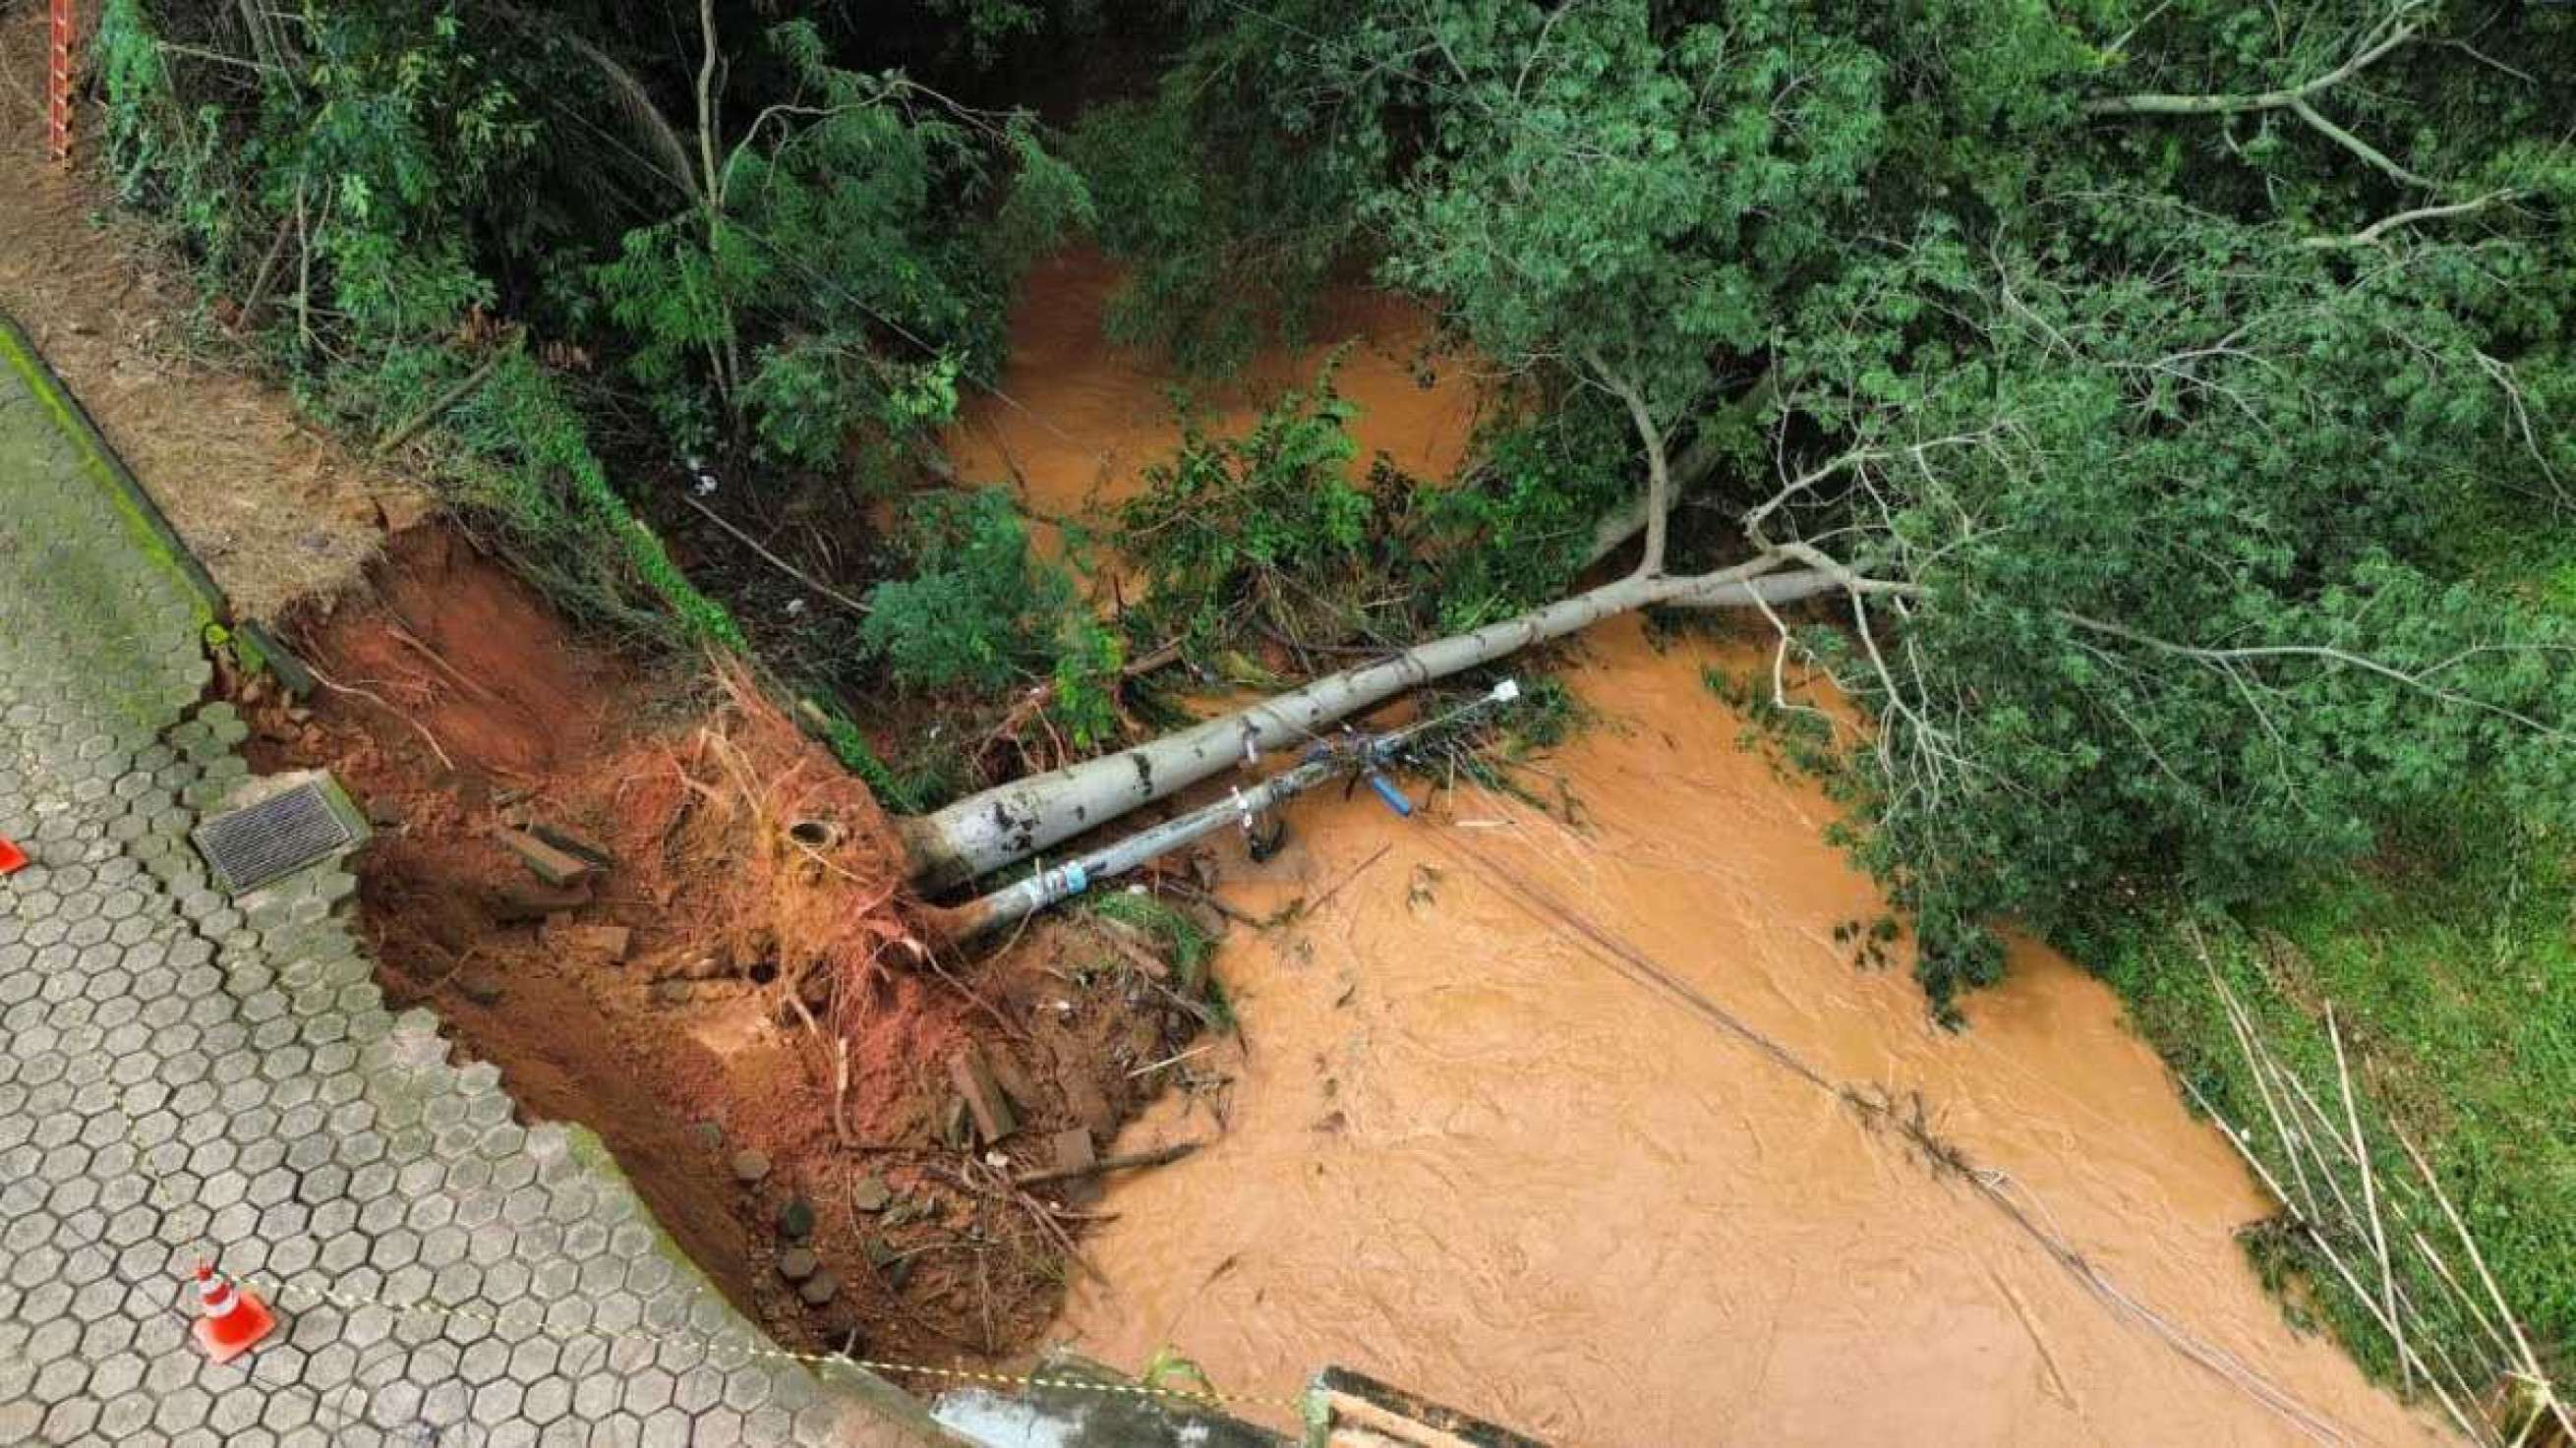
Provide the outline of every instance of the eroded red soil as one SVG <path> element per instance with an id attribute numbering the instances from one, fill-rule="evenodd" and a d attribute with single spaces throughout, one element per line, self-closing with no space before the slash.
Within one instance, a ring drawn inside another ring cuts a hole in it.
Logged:
<path id="1" fill-rule="evenodd" d="M 931 1363 L 1009 1355 L 1042 1332 L 1061 1295 L 1084 1182 L 1016 1188 L 1009 1178 L 1051 1166 L 1077 1130 L 1103 1148 L 1143 1096 L 1135 1068 L 1168 1055 L 1200 1024 L 1152 974 L 1156 956 L 1103 920 L 1050 920 L 980 962 L 933 957 L 916 928 L 900 855 L 870 795 L 741 678 L 680 686 L 578 645 L 537 596 L 453 531 L 421 527 L 396 538 L 356 592 L 295 616 L 289 633 L 322 682 L 300 702 L 256 679 L 240 687 L 258 768 L 330 767 L 377 823 L 361 862 L 361 920 L 392 1002 L 433 1008 L 465 1054 L 495 1062 L 526 1112 L 597 1130 L 685 1250 L 785 1341 Z M 612 861 L 582 885 L 549 886 L 503 843 L 503 830 L 542 825 Z M 997 1142 L 974 1141 L 951 1061 L 971 1048 L 1009 1098 L 1018 1129 Z M 801 1244 L 836 1289 L 814 1304 L 779 1270 L 782 1254 Z"/>

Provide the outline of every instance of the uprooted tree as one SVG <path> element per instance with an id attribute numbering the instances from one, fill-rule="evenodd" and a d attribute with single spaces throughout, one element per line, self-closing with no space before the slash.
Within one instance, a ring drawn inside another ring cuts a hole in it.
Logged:
<path id="1" fill-rule="evenodd" d="M 1352 598 L 1425 597 L 1332 644 L 1384 652 L 1245 713 L 963 800 L 909 826 L 928 881 L 990 871 L 1210 774 L 1395 692 L 1635 607 L 1726 609 L 1780 640 L 1754 701 L 1804 740 L 1850 809 L 1845 836 L 1918 923 L 1935 990 L 1991 976 L 1999 956 L 1978 922 L 2010 914 L 2049 930 L 2073 903 L 2152 883 L 2225 899 L 2284 869 L 2353 858 L 2391 818 L 2478 786 L 2539 814 L 2569 809 L 2570 587 L 2527 566 L 2525 540 L 2566 536 L 2576 267 L 2567 266 L 2576 10 L 2503 0 L 2346 0 L 2257 11 L 2223 0 L 1565 0 L 1190 0 L 1180 43 L 1081 2 L 974 5 L 973 50 L 1096 42 L 1165 66 L 1149 99 L 1091 106 L 1069 136 L 945 97 L 990 94 L 1001 71 L 905 76 L 956 51 L 955 7 L 822 7 L 795 23 L 741 0 L 624 6 L 329 0 L 291 13 L 206 0 L 111 0 L 97 32 L 109 162 L 126 192 L 170 216 L 226 314 L 342 422 L 435 453 L 541 583 L 618 628 L 764 652 L 844 710 L 884 687 L 1041 693 L 1067 747 L 1005 753 L 1049 764 L 1127 727 L 1110 696 L 1173 637 L 1049 623 L 1064 588 L 1028 586 L 1017 526 L 968 508 L 927 519 L 891 593 L 859 503 L 918 481 L 959 390 L 992 377 L 1013 279 L 1059 224 L 1083 225 L 1133 265 L 1125 328 L 1213 359 L 1351 261 L 1434 305 L 1492 382 L 1497 423 L 1465 475 L 1396 491 L 1336 489 L 1329 416 L 1171 472 L 1165 512 L 1242 526 L 1139 536 L 1144 570 L 1221 591 L 1248 540 L 1274 584 L 1326 561 Z M 727 449 L 724 548 L 754 570 L 700 591 L 654 531 L 712 527 L 671 483 L 680 456 Z M 1865 715 L 1859 734 L 1800 709 L 1790 669 L 1828 673 Z M 1183 652 L 1272 614 L 1195 606 Z M 1185 534 L 1202 553 L 1184 571 L 1152 555 Z M 1240 491 L 1246 467 L 1316 486 Z"/>
<path id="2" fill-rule="evenodd" d="M 1559 490 L 1609 500 L 1555 559 L 1556 601 L 1384 657 L 1129 750 L 984 792 L 908 825 L 924 879 L 940 885 L 1003 866 L 1223 770 L 1402 690 L 1638 607 L 1740 610 L 1771 625 L 1780 649 L 1758 702 L 1813 745 L 1853 815 L 1845 836 L 1916 920 L 1935 993 L 1994 976 L 2001 953 L 1980 923 L 2007 913 L 2047 926 L 2089 894 L 2167 883 L 2224 899 L 2276 872 L 2354 856 L 2393 815 L 2436 805 L 2474 778 L 2543 813 L 2575 801 L 2576 631 L 2565 603 L 2490 582 L 2517 533 L 2565 528 L 2576 270 L 2564 265 L 2576 170 L 2546 119 L 2569 112 L 2576 18 L 2513 5 L 2343 4 L 2260 24 L 2222 4 L 2096 5 L 2067 18 L 2032 3 L 1856 7 L 1435 0 L 1358 8 L 1317 1 L 1230 8 L 1204 31 L 1163 107 L 1259 93 L 1268 113 L 1208 118 L 1209 165 L 1263 164 L 1309 178 L 1242 228 L 1342 227 L 1389 281 L 1428 298 L 1533 410 L 1624 419 L 1627 486 L 1565 476 Z M 1800 706 L 1789 664 L 1827 673 L 1869 716 L 1856 734 Z M 1635 564 L 1612 582 L 1572 592 L 1576 572 L 1634 537 Z"/>

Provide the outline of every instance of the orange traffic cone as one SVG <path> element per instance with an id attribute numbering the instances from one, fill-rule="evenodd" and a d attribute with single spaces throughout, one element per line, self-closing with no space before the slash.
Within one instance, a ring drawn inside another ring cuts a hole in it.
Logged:
<path id="1" fill-rule="evenodd" d="M 0 836 L 0 877 L 11 875 L 26 867 L 29 862 L 28 855 L 4 836 Z"/>
<path id="2" fill-rule="evenodd" d="M 195 1270 L 203 1314 L 195 1325 L 196 1340 L 214 1362 L 223 1363 L 249 1350 L 275 1329 L 276 1321 L 269 1308 L 253 1293 L 240 1291 L 201 1260 Z"/>

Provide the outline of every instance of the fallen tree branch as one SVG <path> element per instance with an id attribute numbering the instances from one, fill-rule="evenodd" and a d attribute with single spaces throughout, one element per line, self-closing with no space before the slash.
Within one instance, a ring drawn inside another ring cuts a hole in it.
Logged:
<path id="1" fill-rule="evenodd" d="M 1788 567 L 1789 558 L 1774 554 L 1697 575 L 1630 576 L 1474 630 L 1426 642 L 1312 681 L 1296 689 L 1127 750 L 988 789 L 928 815 L 897 821 L 918 882 L 932 889 L 952 885 L 1037 853 L 1133 809 L 1239 766 L 1247 753 L 1305 744 L 1340 720 L 1409 689 L 1577 631 L 1607 618 L 1648 607 L 1754 607 L 1757 600 L 1777 604 L 1829 594 L 1854 586 L 1872 593 L 1911 592 L 1912 585 Z"/>
<path id="2" fill-rule="evenodd" d="M 739 527 L 721 516 L 692 496 L 682 493 L 681 500 L 763 559 L 814 591 L 846 608 L 863 616 L 870 611 L 868 605 L 821 582 L 773 552 Z"/>
<path id="3" fill-rule="evenodd" d="M 2426 1159 L 2402 1131 L 2392 1128 L 2392 1134 L 2416 1170 L 2465 1249 L 2471 1265 L 2510 1334 L 2519 1358 L 2519 1375 L 2532 1388 L 2570 1442 L 2576 1442 L 2576 1421 L 2545 1372 L 2525 1333 L 2485 1263 L 2480 1249 Z"/>
<path id="4" fill-rule="evenodd" d="M 2350 151 L 2367 163 L 2402 184 L 2430 189 L 2434 183 L 2404 167 L 2351 132 L 2331 121 L 2304 100 L 2292 100 L 2287 108 L 2311 128 Z"/>
<path id="5" fill-rule="evenodd" d="M 371 451 L 380 460 L 397 451 L 445 413 L 483 385 L 504 359 L 516 350 L 519 334 L 515 334 L 510 342 L 497 348 L 463 378 L 444 390 L 387 434 Z"/>
<path id="6" fill-rule="evenodd" d="M 2378 1195 L 2370 1155 L 2362 1132 L 2339 1023 L 2330 1002 L 2325 1017 L 2336 1065 L 2341 1096 L 2359 1175 L 2367 1223 L 2370 1229 L 2372 1250 L 2380 1268 L 2383 1305 L 2390 1330 L 2398 1348 L 2402 1383 L 2412 1389 L 2411 1358 L 2398 1309 L 2394 1274 L 2378 1203 Z"/>
<path id="7" fill-rule="evenodd" d="M 2372 245 L 2390 230 L 2427 221 L 2445 219 L 2476 213 L 2491 206 L 2516 200 L 2525 195 L 2524 191 L 2509 188 L 2497 190 L 2467 201 L 2420 207 L 2393 213 L 2351 234 L 2305 238 L 2299 245 L 2309 249 L 2339 249 Z"/>
<path id="8" fill-rule="evenodd" d="M 2504 718 L 2546 739 L 2568 741 L 2570 736 L 2525 714 L 2428 683 L 2428 677 L 2452 661 L 2413 673 L 2365 655 L 2323 645 L 2267 645 L 2226 648 L 2210 648 L 2176 643 L 2115 623 L 2059 609 L 2054 614 L 2066 622 L 2162 652 L 2214 666 L 2273 658 L 2302 658 L 2359 669 L 2384 678 L 2447 704 L 2462 705 Z"/>
<path id="9" fill-rule="evenodd" d="M 2410 16 L 2425 0 L 2406 0 L 2365 37 L 2362 47 L 2338 66 L 2310 80 L 2291 87 L 2252 93 L 2191 95 L 2163 93 L 2146 93 L 2089 99 L 2081 104 L 2083 114 L 2094 117 L 2181 116 L 2228 115 L 2286 110 L 2314 130 L 2403 185 L 2430 188 L 2434 183 L 2412 172 L 2315 109 L 2310 98 L 2331 89 L 2415 38 L 2419 32 Z"/>
<path id="10" fill-rule="evenodd" d="M 1723 441 L 1730 423 L 1747 423 L 1778 403 L 1779 387 L 1777 373 L 1765 373 L 1748 391 L 1723 405 L 1717 415 L 1700 422 L 1692 439 L 1672 461 L 1669 505 L 1674 506 L 1712 479 L 1724 457 Z M 1648 497 L 1642 494 L 1600 517 L 1581 564 L 1585 569 L 1597 564 L 1645 530 L 1650 510 Z"/>
<path id="11" fill-rule="evenodd" d="M 2414 38 L 2417 32 L 2411 21 L 2399 21 L 2382 39 L 2367 45 L 2332 70 L 2296 86 L 2256 93 L 2187 95 L 2163 93 L 2145 93 L 2090 99 L 2082 104 L 2083 113 L 2094 116 L 2194 116 L 2230 114 L 2290 107 L 2343 82 Z M 2416 2 L 2400 6 L 2400 16 L 2418 7 Z"/>
<path id="12" fill-rule="evenodd" d="M 1635 571 L 1640 576 L 1654 576 L 1662 571 L 1675 489 L 1663 430 L 1655 421 L 1645 397 L 1635 385 L 1603 363 L 1597 354 L 1587 354 L 1587 360 L 1598 375 L 1597 380 L 1623 404 L 1645 450 L 1649 475 L 1648 489 L 1643 502 L 1644 547 Z"/>

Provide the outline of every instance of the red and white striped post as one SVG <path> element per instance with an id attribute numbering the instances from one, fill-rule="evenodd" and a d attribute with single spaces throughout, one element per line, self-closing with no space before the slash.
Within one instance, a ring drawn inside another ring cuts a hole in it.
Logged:
<path id="1" fill-rule="evenodd" d="M 68 163 L 71 151 L 72 98 L 72 51 L 74 36 L 74 0 L 51 0 L 51 24 L 48 84 L 49 158 L 58 163 Z"/>

